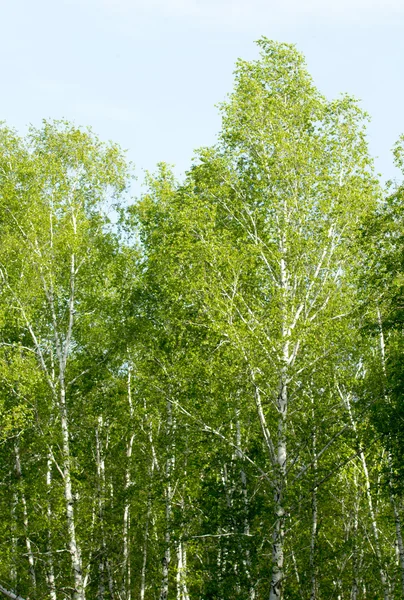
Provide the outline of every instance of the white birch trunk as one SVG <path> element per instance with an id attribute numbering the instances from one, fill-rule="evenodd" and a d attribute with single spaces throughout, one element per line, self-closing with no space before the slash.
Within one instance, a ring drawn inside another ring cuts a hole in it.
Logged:
<path id="1" fill-rule="evenodd" d="M 127 600 L 131 600 L 131 581 L 130 558 L 130 545 L 129 534 L 130 512 L 130 505 L 126 496 L 125 501 L 123 520 L 123 562 L 122 569 L 123 573 L 122 582 L 122 597 Z M 125 487 L 125 492 L 126 494 L 132 483 L 131 478 L 131 460 L 135 435 L 133 432 L 129 439 L 126 450 L 126 458 Z M 127 391 L 130 416 L 130 422 L 132 427 L 133 415 L 133 408 L 131 388 L 131 381 L 132 367 L 129 365 L 127 384 Z"/>
<path id="2" fill-rule="evenodd" d="M 286 317 L 283 315 L 282 335 L 284 340 L 282 352 L 282 357 L 283 363 L 280 380 L 280 388 L 277 400 L 278 420 L 278 433 L 277 446 L 275 458 L 275 491 L 274 495 L 275 513 L 276 522 L 274 526 L 272 552 L 272 574 L 271 578 L 269 600 L 280 600 L 282 597 L 282 588 L 284 573 L 284 547 L 285 521 L 284 494 L 286 483 L 287 446 L 286 435 L 286 423 L 288 404 L 288 378 L 289 350 L 288 331 L 285 322 Z M 282 291 L 285 296 L 287 285 L 286 270 L 283 258 L 281 261 L 281 279 Z"/>
<path id="3" fill-rule="evenodd" d="M 312 406 L 312 419 L 313 425 L 312 440 L 313 462 L 313 470 L 314 476 L 313 480 L 312 503 L 312 522 L 310 546 L 310 560 L 311 582 L 311 587 L 310 600 L 317 600 L 317 574 L 316 553 L 317 537 L 318 517 L 317 494 L 317 466 L 318 461 L 317 456 L 317 435 L 315 422 L 314 403 L 313 397 L 311 398 Z"/>
<path id="4" fill-rule="evenodd" d="M 355 471 L 353 477 L 355 488 L 354 513 L 353 540 L 352 561 L 353 574 L 351 593 L 351 600 L 357 600 L 359 593 L 359 580 L 358 547 L 357 540 L 358 534 L 359 512 L 358 485 L 356 474 Z"/>
<path id="5" fill-rule="evenodd" d="M 148 549 L 149 530 L 152 513 L 152 490 L 154 470 L 155 468 L 159 471 L 159 467 L 153 441 L 152 424 L 148 419 L 146 401 L 144 403 L 146 415 L 146 420 L 149 425 L 149 437 L 151 452 L 151 463 L 149 475 L 149 486 L 147 502 L 146 520 L 145 527 L 143 547 L 143 557 L 141 575 L 140 600 L 144 600 L 146 588 L 147 559 Z"/>
<path id="6" fill-rule="evenodd" d="M 29 567 L 29 572 L 34 595 L 36 590 L 36 583 L 35 562 L 31 542 L 29 535 L 29 525 L 27 505 L 25 495 L 23 488 L 21 463 L 18 443 L 16 443 L 14 447 L 15 457 L 15 470 L 17 479 L 20 483 L 20 488 L 19 493 L 21 501 L 23 516 L 23 522 L 28 561 Z"/>
<path id="7" fill-rule="evenodd" d="M 288 371 L 290 363 L 289 348 L 289 343 L 290 330 L 288 320 L 287 302 L 289 294 L 289 280 L 286 261 L 287 239 L 284 229 L 280 237 L 280 278 L 279 282 L 280 286 L 282 351 L 281 359 L 282 363 L 279 382 L 279 391 L 277 399 L 278 425 L 278 432 L 276 453 L 274 457 L 275 477 L 274 503 L 275 507 L 275 522 L 273 535 L 272 556 L 272 574 L 271 578 L 269 600 L 281 600 L 284 574 L 284 545 L 285 523 L 284 493 L 286 485 L 287 453 L 287 445 L 286 434 L 288 403 Z M 285 200 L 283 210 L 283 216 L 285 220 L 284 228 L 288 221 L 288 208 Z"/>
<path id="8" fill-rule="evenodd" d="M 177 546 L 177 571 L 176 575 L 177 593 L 177 600 L 189 600 L 189 595 L 187 587 L 186 579 L 187 559 L 186 551 L 186 547 L 182 541 L 180 541 Z"/>
<path id="9" fill-rule="evenodd" d="M 55 399 L 59 406 L 60 421 L 62 438 L 62 445 L 63 475 L 68 541 L 74 580 L 73 600 L 85 600 L 85 590 L 80 547 L 77 542 L 74 508 L 74 497 L 71 479 L 71 463 L 69 421 L 66 400 L 66 386 L 65 377 L 67 364 L 73 332 L 75 309 L 75 294 L 76 260 L 74 252 L 70 258 L 70 288 L 68 312 L 68 322 L 65 335 L 61 335 L 58 325 L 55 308 L 52 282 L 48 288 L 42 276 L 44 290 L 50 309 L 52 318 L 54 342 L 59 366 L 59 372 L 58 377 L 59 389 L 56 388 L 54 378 L 54 366 L 52 357 L 52 374 L 49 374 L 44 357 L 41 346 L 36 336 L 32 325 L 23 311 L 24 316 L 40 360 L 41 367 Z M 72 220 L 74 235 L 77 233 L 75 216 L 72 208 Z"/>
<path id="10" fill-rule="evenodd" d="M 171 548 L 170 550 L 171 538 L 170 526 L 171 516 L 171 485 L 167 483 L 166 494 L 166 522 L 165 543 L 165 547 L 164 554 L 162 562 L 162 579 L 160 595 L 160 600 L 167 600 L 168 596 L 169 574 L 169 568 L 171 557 Z"/>
<path id="11" fill-rule="evenodd" d="M 176 575 L 177 595 L 178 600 L 189 600 L 189 597 L 187 585 L 187 546 L 183 539 L 180 539 L 177 545 L 177 571 Z M 185 490 L 183 487 L 183 494 L 181 500 L 181 512 L 184 516 L 184 496 Z M 182 520 L 181 527 L 181 535 L 184 535 L 185 529 L 185 524 Z M 186 477 L 186 469 L 184 472 L 184 477 Z M 185 462 L 185 470 L 186 468 L 186 460 Z"/>
<path id="12" fill-rule="evenodd" d="M 149 527 L 151 512 L 151 485 L 148 493 L 147 506 L 147 510 L 145 527 L 143 547 L 143 556 L 141 574 L 140 599 L 140 600 L 144 600 L 145 596 L 146 584 L 147 558 L 147 549 L 148 543 Z"/>
<path id="13" fill-rule="evenodd" d="M 383 591 L 384 600 L 390 600 L 388 581 L 385 569 L 384 569 L 379 537 L 379 533 L 373 505 L 373 500 L 371 492 L 370 482 L 366 459 L 363 451 L 361 449 L 360 454 L 360 458 L 365 478 L 365 487 L 371 523 L 375 545 L 376 556 L 379 564 L 379 570 Z"/>
<path id="14" fill-rule="evenodd" d="M 123 573 L 122 597 L 128 600 L 130 600 L 131 596 L 131 584 L 130 577 L 129 556 L 130 552 L 129 535 L 130 509 L 129 502 L 125 500 L 124 512 L 123 517 L 123 563 L 122 567 Z M 126 478 L 126 482 L 129 487 L 130 481 Z"/>
<path id="15" fill-rule="evenodd" d="M 365 481 L 365 488 L 369 512 L 373 534 L 376 557 L 378 562 L 380 577 L 382 585 L 384 600 L 390 600 L 389 586 L 386 572 L 383 563 L 379 536 L 379 532 L 376 520 L 369 475 L 366 458 L 359 440 L 358 438 L 356 422 L 354 420 L 350 402 L 349 395 L 345 394 L 345 402 L 349 415 L 353 431 L 357 437 L 360 450 L 359 454 Z"/>
<path id="16" fill-rule="evenodd" d="M 99 565 L 99 583 L 98 596 L 99 600 L 103 600 L 105 593 L 105 575 L 107 558 L 104 525 L 104 508 L 105 486 L 105 463 L 102 442 L 103 418 L 102 416 L 98 416 L 97 420 L 96 435 L 96 461 L 98 488 L 98 517 L 100 525 L 101 535 L 101 549 Z"/>
<path id="17" fill-rule="evenodd" d="M 50 600 L 57 600 L 56 591 L 53 556 L 51 529 L 51 525 L 53 518 L 50 495 L 52 484 L 52 459 L 48 455 L 46 481 L 48 498 L 47 501 L 48 534 L 48 539 L 47 550 L 48 554 L 47 561 L 47 579 L 49 590 L 49 594 Z"/>
<path id="18" fill-rule="evenodd" d="M 24 598 L 17 594 L 16 594 L 10 590 L 7 589 L 0 585 L 0 592 L 4 594 L 4 595 L 12 600 L 25 600 Z M 29 598 L 25 599 L 28 600 L 28 599 Z"/>
<path id="19" fill-rule="evenodd" d="M 75 255 L 72 253 L 70 264 L 70 286 L 69 309 L 69 317 L 66 335 L 64 344 L 61 343 L 58 331 L 56 318 L 54 318 L 54 333 L 59 362 L 59 403 L 62 437 L 63 474 L 64 478 L 64 490 L 66 506 L 66 513 L 69 549 L 71 557 L 75 589 L 73 595 L 74 600 L 85 600 L 85 591 L 84 587 L 81 551 L 77 541 L 74 508 L 74 498 L 71 479 L 71 463 L 69 423 L 66 401 L 66 394 L 65 373 L 73 331 L 74 317 L 75 291 L 75 282 L 76 270 Z M 72 209 L 72 219 L 74 230 L 74 234 L 76 234 L 76 223 L 74 214 Z M 53 299 L 51 295 L 50 299 L 52 311 L 54 314 Z"/>
<path id="20" fill-rule="evenodd" d="M 166 523 L 165 538 L 164 536 L 165 545 L 164 554 L 162 562 L 162 579 L 159 600 L 167 600 L 168 596 L 169 580 L 169 569 L 171 558 L 171 515 L 172 509 L 171 505 L 172 501 L 172 471 L 174 466 L 175 454 L 174 429 L 174 424 L 172 412 L 172 404 L 169 399 L 167 402 L 167 439 L 172 441 L 168 443 L 169 455 L 166 462 L 166 488 L 165 492 L 166 498 L 166 506 L 165 513 Z"/>
<path id="21" fill-rule="evenodd" d="M 80 548 L 77 542 L 74 509 L 74 499 L 71 478 L 71 459 L 69 437 L 69 429 L 66 404 L 64 380 L 62 376 L 60 378 L 60 411 L 62 435 L 63 471 L 65 501 L 69 551 L 70 551 L 74 580 L 75 589 L 73 595 L 74 600 L 85 600 L 85 594 L 83 582 L 83 577 L 81 553 Z"/>
<path id="22" fill-rule="evenodd" d="M 17 567 L 16 569 L 17 561 L 17 530 L 16 532 L 17 517 L 16 513 L 18 504 L 18 495 L 16 490 L 17 486 L 14 486 L 12 498 L 11 513 L 11 555 L 12 561 L 10 569 L 10 580 L 13 587 L 16 587 L 17 583 Z"/>
<path id="23" fill-rule="evenodd" d="M 222 550 L 221 545 L 219 545 L 217 554 L 216 563 L 218 576 L 219 590 L 223 589 L 222 588 L 222 579 L 223 569 Z M 220 535 L 221 531 L 220 527 L 218 530 L 218 535 Z"/>
<path id="24" fill-rule="evenodd" d="M 241 488 L 244 504 L 244 536 L 250 536 L 249 513 L 249 502 L 247 484 L 247 477 L 243 468 L 241 466 L 240 473 Z M 255 588 L 251 576 L 251 560 L 248 546 L 245 551 L 245 556 L 243 562 L 244 567 L 249 584 L 249 600 L 255 600 Z M 241 448 L 241 438 L 240 423 L 238 419 L 238 415 L 236 415 L 236 438 L 237 456 L 240 461 L 244 461 L 244 455 Z"/>
<path id="25" fill-rule="evenodd" d="M 103 556 L 101 556 L 98 569 L 98 576 L 99 580 L 98 587 L 98 591 L 97 600 L 104 600 L 105 591 L 104 574 L 104 561 Z"/>
<path id="26" fill-rule="evenodd" d="M 183 596 L 183 600 L 190 600 L 189 594 L 187 586 L 187 548 L 186 544 L 182 541 L 182 552 L 183 574 L 182 584 Z"/>
<path id="27" fill-rule="evenodd" d="M 295 554 L 293 550 L 292 550 L 291 554 L 291 558 L 292 558 L 294 572 L 296 580 L 300 595 L 303 597 L 303 594 L 301 590 L 301 583 L 299 574 L 298 567 Z"/>

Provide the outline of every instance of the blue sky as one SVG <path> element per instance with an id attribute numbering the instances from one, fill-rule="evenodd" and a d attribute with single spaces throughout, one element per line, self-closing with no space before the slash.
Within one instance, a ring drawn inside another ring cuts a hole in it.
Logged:
<path id="1" fill-rule="evenodd" d="M 206 0 L 13 0 L 3 0 L 1 7 L 0 59 L 2 90 L 0 101 L 0 117 L 23 134 L 28 124 L 39 125 L 42 118 L 66 118 L 80 125 L 90 125 L 102 139 L 112 139 L 126 149 L 140 179 L 144 169 L 152 170 L 159 160 L 174 164 L 178 175 L 188 168 L 194 149 L 214 142 L 221 123 L 215 104 L 223 100 L 232 87 L 232 72 L 237 58 L 253 59 L 258 55 L 254 41 L 263 35 L 275 40 L 295 43 L 306 56 L 308 67 L 319 89 L 331 98 L 344 91 L 359 98 L 373 119 L 368 129 L 371 151 L 376 158 L 376 167 L 385 180 L 398 175 L 392 164 L 390 149 L 400 133 L 404 133 L 404 0 L 398 0 L 267 0 Z"/>

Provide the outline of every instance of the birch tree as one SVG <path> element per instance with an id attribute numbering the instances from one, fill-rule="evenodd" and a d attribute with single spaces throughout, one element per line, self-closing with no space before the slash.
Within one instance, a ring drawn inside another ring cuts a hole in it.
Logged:
<path id="1" fill-rule="evenodd" d="M 386 460 L 383 468 L 385 472 L 385 494 L 389 498 L 392 511 L 390 517 L 394 524 L 396 536 L 397 562 L 401 590 L 404 594 L 404 549 L 402 533 L 402 473 L 403 442 L 402 429 L 402 417 L 403 413 L 402 392 L 403 371 L 402 366 L 402 313 L 403 239 L 402 226 L 403 204 L 403 185 L 398 182 L 389 182 L 385 196 L 373 219 L 364 226 L 363 244 L 364 252 L 359 279 L 359 295 L 363 316 L 367 326 L 364 336 L 366 346 L 365 361 L 367 372 L 364 394 L 370 407 L 370 420 L 375 429 L 375 435 L 380 436 L 386 452 Z M 393 147 L 394 161 L 397 167 L 404 171 L 403 135 Z"/>
<path id="2" fill-rule="evenodd" d="M 366 147 L 366 116 L 350 96 L 328 101 L 316 88 L 296 47 L 260 39 L 258 60 L 237 62 L 234 89 L 221 106 L 222 126 L 216 146 L 199 149 L 183 181 L 178 182 L 164 162 L 147 179 L 147 191 L 129 208 L 116 207 L 128 186 L 129 169 L 117 145 L 101 143 L 93 133 L 65 123 L 45 123 L 22 139 L 4 125 L 0 131 L 0 595 L 18 600 L 56 599 L 141 600 L 311 600 L 401 598 L 404 582 L 402 455 L 402 187 L 395 185 L 383 200 Z M 395 148 L 397 163 L 403 165 L 401 142 Z"/>
<path id="3" fill-rule="evenodd" d="M 159 220 L 159 240 L 155 249 L 172 257 L 168 270 L 178 291 L 176 299 L 202 315 L 200 323 L 214 330 L 222 343 L 232 345 L 242 361 L 267 455 L 265 470 L 270 472 L 273 500 L 269 508 L 274 516 L 271 547 L 269 600 L 281 599 L 285 573 L 285 535 L 293 516 L 289 511 L 290 478 L 300 459 L 288 459 L 299 450 L 294 425 L 301 411 L 310 410 L 304 397 L 303 379 L 337 354 L 339 324 L 350 311 L 348 285 L 345 278 L 352 256 L 347 253 L 360 219 L 373 208 L 376 189 L 364 136 L 364 117 L 356 103 L 348 97 L 329 102 L 318 92 L 306 70 L 303 57 L 292 46 L 274 43 L 264 38 L 258 41 L 262 58 L 253 62 L 238 61 L 234 91 L 222 106 L 223 126 L 217 147 L 200 151 L 185 183 L 170 197 L 166 195 L 161 213 L 167 215 L 167 221 Z M 146 242 L 150 260 L 155 256 L 149 215 L 157 209 L 146 202 L 141 208 L 148 235 Z"/>
<path id="4" fill-rule="evenodd" d="M 77 378 L 85 373 L 72 374 L 84 340 L 80 338 L 93 299 L 91 287 L 94 282 L 97 267 L 101 267 L 100 255 L 107 247 L 102 241 L 105 236 L 103 228 L 107 222 L 101 208 L 102 201 L 121 193 L 125 186 L 126 166 L 116 146 L 102 146 L 91 133 L 83 132 L 64 123 L 45 123 L 41 130 L 31 129 L 27 141 L 18 140 L 12 132 L 2 130 L 3 152 L 1 219 L 3 223 L 3 244 L 0 261 L 1 288 L 17 317 L 27 346 L 36 357 L 39 371 L 48 389 L 50 412 L 59 416 L 60 470 L 64 487 L 66 528 L 73 580 L 73 596 L 79 600 L 85 599 L 83 560 L 78 536 L 74 485 L 72 477 L 73 461 L 71 446 L 71 400 L 68 393 Z M 12 145 L 13 157 L 6 156 Z"/>

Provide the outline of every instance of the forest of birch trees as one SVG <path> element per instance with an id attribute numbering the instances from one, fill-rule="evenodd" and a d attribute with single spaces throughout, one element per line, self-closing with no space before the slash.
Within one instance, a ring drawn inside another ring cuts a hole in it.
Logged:
<path id="1" fill-rule="evenodd" d="M 133 168 L 117 144 L 101 142 L 92 131 L 66 122 L 46 121 L 23 137 L 4 123 L 0 127 L 0 596 L 17 600 L 393 600 L 404 599 L 404 184 L 399 180 L 384 184 L 375 172 L 365 136 L 368 117 L 350 95 L 327 100 L 315 86 L 302 56 L 294 46 L 260 39 L 258 60 L 236 62 L 233 90 L 219 108 L 223 123 L 214 146 L 197 150 L 184 178 L 178 182 L 170 166 L 162 162 L 146 178 L 142 193 L 133 198 Z M 404 140 L 398 131 L 391 161 L 404 173 Z"/>

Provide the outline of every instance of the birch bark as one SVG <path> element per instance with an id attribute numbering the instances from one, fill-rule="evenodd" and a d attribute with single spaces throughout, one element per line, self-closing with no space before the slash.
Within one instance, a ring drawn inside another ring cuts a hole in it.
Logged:
<path id="1" fill-rule="evenodd" d="M 312 442 L 313 464 L 313 476 L 312 505 L 312 523 L 310 545 L 310 560 L 311 582 L 311 587 L 310 600 L 317 600 L 317 571 L 316 552 L 317 538 L 318 516 L 317 493 L 317 470 L 318 466 L 317 449 L 317 431 L 314 407 L 314 400 L 311 395 L 312 411 Z"/>
<path id="2" fill-rule="evenodd" d="M 76 527 L 74 507 L 74 496 L 72 487 L 71 470 L 70 431 L 66 398 L 66 369 L 69 356 L 74 324 L 76 292 L 76 257 L 73 251 L 70 256 L 70 288 L 68 308 L 68 322 L 64 342 L 62 342 L 56 318 L 52 287 L 47 295 L 53 317 L 53 330 L 56 349 L 59 365 L 59 404 L 62 440 L 63 472 L 68 537 L 75 587 L 73 596 L 74 600 L 85 600 L 85 592 L 83 574 L 81 551 L 77 541 Z M 76 217 L 72 206 L 71 211 L 71 217 L 74 235 L 77 235 Z"/>
<path id="3" fill-rule="evenodd" d="M 148 545 L 149 529 L 151 513 L 152 504 L 151 489 L 151 483 L 150 483 L 147 500 L 147 506 L 145 526 L 143 541 L 143 552 L 141 573 L 140 594 L 140 600 L 144 600 L 145 596 L 146 588 L 146 582 L 147 560 L 147 549 Z"/>
<path id="4" fill-rule="evenodd" d="M 77 542 L 75 516 L 74 511 L 74 498 L 71 477 L 71 459 L 69 435 L 69 429 L 66 404 L 66 399 L 64 383 L 64 379 L 62 375 L 60 377 L 60 411 L 62 435 L 63 466 L 64 488 L 69 549 L 71 557 L 75 588 L 73 595 L 74 600 L 85 600 L 85 593 L 83 583 L 83 577 L 81 551 Z"/>
<path id="5" fill-rule="evenodd" d="M 144 399 L 145 418 L 148 430 L 148 435 L 151 453 L 151 464 L 149 470 L 149 479 L 146 514 L 146 518 L 143 541 L 143 556 L 141 574 L 140 596 L 140 600 L 144 600 L 146 591 L 146 579 L 148 552 L 149 530 L 152 514 L 152 500 L 153 480 L 155 468 L 159 472 L 159 465 L 153 439 L 153 431 L 152 422 L 147 413 L 147 403 Z"/>
<path id="6" fill-rule="evenodd" d="M 131 474 L 133 443 L 135 438 L 135 434 L 132 430 L 126 448 L 125 496 L 125 501 L 123 519 L 123 559 L 122 570 L 123 574 L 122 581 L 122 596 L 127 600 L 131 600 L 131 581 L 130 558 L 130 544 L 129 535 L 130 513 L 130 503 L 127 494 L 130 487 L 132 485 Z M 127 386 L 127 395 L 129 407 L 130 426 L 133 427 L 133 413 L 132 390 L 132 365 L 128 367 Z"/>
<path id="7" fill-rule="evenodd" d="M 285 230 L 280 232 L 280 284 L 282 353 L 281 358 L 282 364 L 280 374 L 279 391 L 276 404 L 278 421 L 277 446 L 274 465 L 275 469 L 274 477 L 275 481 L 274 501 L 275 507 L 275 522 L 273 535 L 272 556 L 272 574 L 270 588 L 269 600 L 280 600 L 282 596 L 282 589 L 284 574 L 284 546 L 285 524 L 284 494 L 287 482 L 286 478 L 287 460 L 287 441 L 286 436 L 288 401 L 288 368 L 290 363 L 289 348 L 289 328 L 287 311 L 288 291 L 289 284 L 286 259 L 287 243 Z M 287 221 L 287 206 L 285 202 L 283 212 L 285 226 Z"/>
<path id="8" fill-rule="evenodd" d="M 114 596 L 114 583 L 112 575 L 108 556 L 106 539 L 104 521 L 104 507 L 106 490 L 105 471 L 105 463 L 103 443 L 104 418 L 100 414 L 97 419 L 96 436 L 96 453 L 97 469 L 98 491 L 98 518 L 100 526 L 101 536 L 101 547 L 99 567 L 99 599 L 103 600 L 105 592 L 105 584 L 104 579 L 106 574 L 107 578 L 110 598 L 113 600 Z"/>
<path id="9" fill-rule="evenodd" d="M 365 488 L 368 505 L 369 514 L 372 528 L 375 547 L 375 551 L 378 564 L 381 583 L 384 600 L 390 600 L 389 584 L 383 561 L 380 542 L 379 530 L 376 519 L 372 494 L 368 469 L 366 458 L 358 435 L 356 422 L 354 419 L 350 401 L 349 394 L 345 394 L 344 398 L 353 430 L 356 436 L 359 447 L 359 454 L 365 481 Z"/>
<path id="10" fill-rule="evenodd" d="M 177 593 L 177 600 L 189 600 L 189 595 L 186 580 L 187 559 L 186 548 L 181 540 L 177 545 L 177 571 L 176 575 Z"/>
<path id="11" fill-rule="evenodd" d="M 1 585 L 0 586 L 0 592 L 4 594 L 4 595 L 12 600 L 25 600 L 25 599 L 19 595 L 5 588 Z M 28 597 L 26 600 L 29 600 Z"/>
<path id="12" fill-rule="evenodd" d="M 17 565 L 17 518 L 18 494 L 15 486 L 12 493 L 11 510 L 11 555 L 10 576 L 10 580 L 13 587 L 16 587 L 18 578 Z"/>
<path id="13" fill-rule="evenodd" d="M 33 593 L 36 594 L 36 578 L 34 554 L 33 554 L 31 541 L 29 535 L 29 525 L 27 504 L 23 484 L 21 463 L 19 446 L 17 442 L 14 447 L 15 457 L 15 471 L 17 479 L 19 482 L 19 494 L 22 506 L 24 533 L 29 567 L 29 571 Z"/>
<path id="14" fill-rule="evenodd" d="M 7 247 L 1 246 L 0 269 L 0 281 L 10 300 L 19 330 L 32 339 L 25 344 L 36 359 L 43 376 L 37 379 L 47 384 L 51 393 L 41 392 L 41 399 L 35 399 L 35 410 L 46 404 L 45 415 L 58 414 L 57 442 L 64 496 L 65 531 L 60 531 L 61 539 L 66 540 L 71 570 L 63 568 L 63 584 L 75 600 L 85 600 L 82 560 L 77 529 L 77 516 L 75 507 L 78 497 L 73 488 L 76 448 L 72 446 L 72 428 L 76 432 L 79 428 L 72 409 L 76 396 L 70 393 L 80 375 L 69 380 L 71 371 L 80 366 L 88 339 L 83 327 L 83 320 L 76 319 L 76 312 L 89 314 L 94 292 L 91 274 L 100 268 L 100 262 L 91 272 L 91 259 L 109 262 L 112 255 L 104 244 L 109 234 L 105 234 L 104 202 L 113 197 L 118 198 L 125 186 L 127 171 L 120 149 L 112 144 L 104 145 L 91 133 L 74 127 L 65 122 L 46 122 L 40 130 L 32 128 L 24 141 L 12 135 L 14 158 L 7 166 L 12 178 L 1 168 L 1 223 L 7 215 Z M 52 574 L 48 564 L 48 588 L 53 596 L 51 580 L 61 578 L 61 570 Z M 4 157 L 4 132 L 2 128 L 1 137 L 1 164 Z M 33 545 L 27 555 L 32 564 Z M 47 488 L 52 484 L 49 468 Z M 83 264 L 89 268 L 83 273 Z M 9 260 L 10 252 L 15 255 Z"/>
<path id="15" fill-rule="evenodd" d="M 354 488 L 355 490 L 353 524 L 353 539 L 352 562 L 352 579 L 351 600 L 357 600 L 359 593 L 359 568 L 358 545 L 358 535 L 359 513 L 359 488 L 357 478 L 356 471 L 354 471 L 353 478 Z"/>
<path id="16" fill-rule="evenodd" d="M 244 505 L 244 536 L 250 536 L 249 510 L 249 500 L 247 484 L 247 478 L 246 473 L 243 467 L 244 455 L 241 446 L 241 431 L 240 422 L 238 416 L 238 411 L 236 411 L 236 450 L 238 459 L 241 465 L 240 472 L 240 477 L 241 489 Z M 250 552 L 247 546 L 245 552 L 245 556 L 243 563 L 244 568 L 249 584 L 249 599 L 254 600 L 256 595 L 255 588 L 251 575 L 251 561 Z"/>
<path id="17" fill-rule="evenodd" d="M 162 579 L 159 600 L 167 600 L 169 588 L 169 570 L 171 559 L 171 525 L 172 502 L 172 475 L 175 458 L 175 441 L 174 437 L 175 423 L 173 417 L 173 409 L 171 400 L 167 399 L 167 428 L 166 426 L 168 456 L 166 462 L 166 475 L 165 498 L 165 518 L 164 553 L 162 561 Z"/>
<path id="18" fill-rule="evenodd" d="M 50 496 L 52 485 L 52 459 L 50 455 L 48 455 L 47 464 L 46 480 L 47 492 L 47 507 L 48 529 L 47 551 L 48 555 L 47 560 L 47 579 L 48 583 L 50 600 L 57 600 L 55 578 L 55 574 L 53 552 L 52 540 L 51 525 L 53 521 L 53 516 Z"/>

